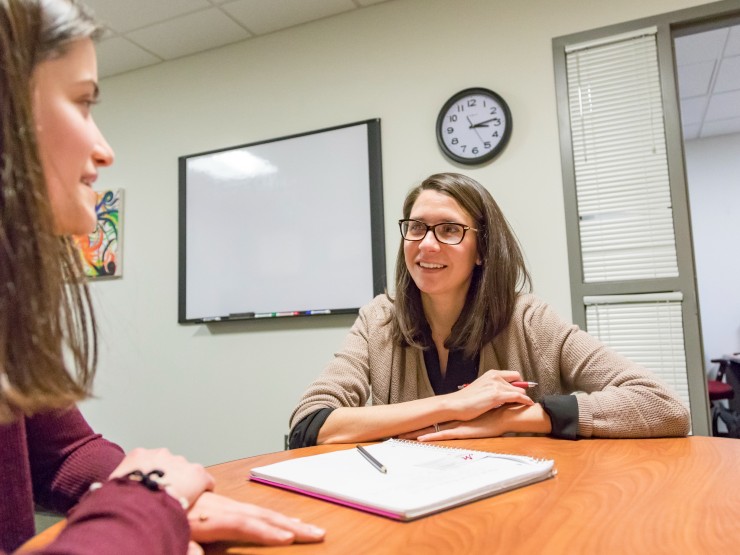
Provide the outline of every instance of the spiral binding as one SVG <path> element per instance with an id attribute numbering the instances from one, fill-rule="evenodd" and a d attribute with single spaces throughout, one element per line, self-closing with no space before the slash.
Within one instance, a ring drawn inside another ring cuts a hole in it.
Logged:
<path id="1" fill-rule="evenodd" d="M 462 454 L 467 453 L 472 453 L 512 460 L 518 462 L 535 464 L 548 463 L 553 462 L 549 459 L 538 458 L 522 455 L 515 455 L 468 449 L 433 444 L 414 441 L 410 440 L 392 438 L 386 441 L 391 444 L 404 444 L 421 448 L 444 450 L 455 452 Z"/>

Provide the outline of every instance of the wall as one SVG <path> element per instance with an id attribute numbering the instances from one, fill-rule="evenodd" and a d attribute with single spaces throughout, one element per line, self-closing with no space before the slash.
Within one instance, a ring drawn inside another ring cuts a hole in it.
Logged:
<path id="1" fill-rule="evenodd" d="M 100 309 L 103 347 L 96 387 L 97 399 L 84 403 L 83 411 L 96 428 L 125 447 L 163 445 L 206 464 L 282 449 L 289 414 L 298 396 L 340 345 L 353 319 L 339 315 L 319 320 L 254 322 L 204 326 L 177 325 L 177 156 L 376 117 L 382 119 L 382 129 L 388 273 L 392 277 L 398 240 L 396 223 L 405 191 L 429 174 L 440 171 L 462 171 L 484 183 L 498 201 L 524 246 L 537 292 L 567 319 L 571 314 L 551 41 L 553 37 L 702 4 L 696 0 L 593 2 L 589 0 L 510 1 L 476 0 L 395 0 L 237 44 L 104 80 L 96 118 L 117 152 L 118 164 L 103 173 L 98 186 L 125 188 L 124 278 L 92 285 Z M 463 168 L 444 159 L 437 146 L 433 128 L 439 109 L 453 93 L 472 86 L 490 87 L 508 100 L 515 124 L 510 145 L 496 161 L 479 168 Z M 290 257 L 290 252 L 276 252 L 275 257 Z"/>
<path id="2" fill-rule="evenodd" d="M 738 283 L 740 272 L 740 226 L 738 222 L 738 208 L 740 204 L 740 157 L 740 133 L 690 141 L 685 144 L 685 156 L 691 213 L 696 269 L 705 361 L 705 369 L 717 368 L 709 361 L 722 355 L 740 351 L 740 289 Z"/>

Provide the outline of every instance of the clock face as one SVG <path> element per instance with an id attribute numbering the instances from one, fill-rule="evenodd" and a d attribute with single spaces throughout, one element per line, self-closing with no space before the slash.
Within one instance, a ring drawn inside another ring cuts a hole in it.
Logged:
<path id="1" fill-rule="evenodd" d="M 510 136 L 513 122 L 508 105 L 498 94 L 483 88 L 471 88 L 457 93 L 447 101 L 439 113 L 436 130 L 438 142 L 444 153 L 453 160 L 465 164 L 478 164 L 493 159 L 506 145 Z"/>

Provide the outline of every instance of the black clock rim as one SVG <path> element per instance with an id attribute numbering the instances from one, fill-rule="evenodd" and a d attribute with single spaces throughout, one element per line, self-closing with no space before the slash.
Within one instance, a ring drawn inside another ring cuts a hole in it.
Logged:
<path id="1" fill-rule="evenodd" d="M 513 121 L 510 109 L 505 100 L 497 93 L 489 89 L 482 87 L 473 87 L 462 90 L 450 97 L 440 110 L 436 124 L 436 135 L 438 144 L 445 156 L 459 163 L 467 165 L 478 165 L 493 159 L 504 150 L 508 143 L 510 138 L 513 126 Z M 443 122 L 444 116 L 449 108 L 462 98 L 473 94 L 482 94 L 492 97 L 502 108 L 505 114 L 507 123 L 502 137 L 498 144 L 489 152 L 477 157 L 471 158 L 462 157 L 450 151 L 444 142 L 442 137 L 441 126 Z"/>

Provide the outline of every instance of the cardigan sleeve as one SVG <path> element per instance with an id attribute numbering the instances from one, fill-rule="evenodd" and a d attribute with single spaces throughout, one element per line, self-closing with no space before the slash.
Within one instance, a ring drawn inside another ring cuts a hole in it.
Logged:
<path id="1" fill-rule="evenodd" d="M 595 338 L 575 326 L 563 322 L 547 304 L 539 302 L 528 306 L 524 320 L 536 363 L 547 371 L 558 372 L 563 388 L 568 392 L 575 393 L 578 405 L 578 436 L 585 437 L 624 438 L 674 436 L 685 436 L 690 428 L 688 411 L 676 394 L 653 373 L 611 350 Z"/>
<path id="2" fill-rule="evenodd" d="M 42 413 L 26 419 L 27 439 L 35 502 L 46 508 L 63 513 L 67 512 L 88 489 L 91 483 L 105 480 L 118 465 L 124 456 L 123 450 L 118 446 L 104 439 L 101 435 L 94 433 L 77 408 L 73 407 L 67 410 L 53 411 Z"/>
<path id="3" fill-rule="evenodd" d="M 308 415 L 322 408 L 356 407 L 365 405 L 370 395 L 368 340 L 365 307 L 362 308 L 341 348 L 316 380 L 307 388 L 293 412 L 290 419 L 291 429 Z"/>
<path id="4" fill-rule="evenodd" d="M 361 308 L 358 316 L 340 349 L 321 374 L 308 388 L 299 401 L 290 418 L 291 429 L 295 428 L 297 424 L 309 415 L 322 408 L 358 407 L 366 405 L 371 393 L 371 343 L 375 340 L 370 337 L 390 321 L 389 303 L 383 294 Z"/>

